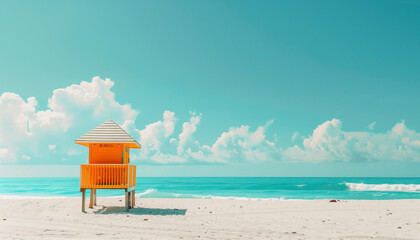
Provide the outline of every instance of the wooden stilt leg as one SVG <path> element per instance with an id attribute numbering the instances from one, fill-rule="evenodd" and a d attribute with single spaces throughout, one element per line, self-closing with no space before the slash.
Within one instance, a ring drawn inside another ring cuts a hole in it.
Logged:
<path id="1" fill-rule="evenodd" d="M 130 195 L 130 208 L 133 208 L 133 193 L 131 190 Z"/>
<path id="2" fill-rule="evenodd" d="M 94 189 L 94 194 L 93 205 L 96 206 L 97 206 L 97 200 L 96 202 L 97 193 L 97 189 Z"/>
<path id="3" fill-rule="evenodd" d="M 128 211 L 129 211 L 128 194 L 129 194 L 126 188 L 125 195 L 125 210 Z"/>
<path id="4" fill-rule="evenodd" d="M 86 189 L 82 189 L 81 192 L 82 190 L 82 212 L 86 213 L 84 212 L 86 212 L 85 209 L 85 195 Z"/>
<path id="5" fill-rule="evenodd" d="M 93 208 L 93 196 L 94 195 L 93 191 L 94 193 L 93 189 L 90 189 L 90 199 L 89 208 Z"/>
<path id="6" fill-rule="evenodd" d="M 132 207 L 132 200 L 131 202 L 132 197 L 130 196 L 132 196 L 132 192 L 129 192 L 128 195 L 128 205 L 130 210 Z"/>
<path id="7" fill-rule="evenodd" d="M 132 201 L 132 205 L 134 208 L 135 204 L 135 190 L 133 190 L 132 193 L 132 198 L 133 196 Z"/>

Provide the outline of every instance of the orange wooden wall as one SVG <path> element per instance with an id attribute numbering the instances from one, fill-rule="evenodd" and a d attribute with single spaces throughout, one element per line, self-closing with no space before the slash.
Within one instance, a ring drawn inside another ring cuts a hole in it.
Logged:
<path id="1" fill-rule="evenodd" d="M 95 144 L 90 144 L 89 149 L 89 164 L 123 164 L 123 158 L 124 160 L 128 158 L 128 151 L 126 155 L 127 155 L 127 156 L 123 156 L 123 152 L 125 149 L 124 145 L 119 143 L 93 143 Z M 125 160 L 124 163 L 126 163 Z"/>
<path id="2" fill-rule="evenodd" d="M 131 148 L 127 147 L 124 147 L 123 150 L 124 152 L 125 150 L 124 155 L 124 162 L 125 164 L 129 164 L 129 149 Z"/>

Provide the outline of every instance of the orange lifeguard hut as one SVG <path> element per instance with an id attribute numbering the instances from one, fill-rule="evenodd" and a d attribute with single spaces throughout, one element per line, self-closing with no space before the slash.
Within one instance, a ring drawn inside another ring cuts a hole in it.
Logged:
<path id="1" fill-rule="evenodd" d="M 93 208 L 93 205 L 96 205 L 96 189 L 125 189 L 125 207 L 127 211 L 135 205 L 136 168 L 136 166 L 130 164 L 129 152 L 130 148 L 141 148 L 141 145 L 136 141 L 124 130 L 117 124 L 111 120 L 109 120 L 77 139 L 74 143 L 89 147 L 89 164 L 82 164 L 80 175 L 80 190 L 82 193 L 82 211 L 85 212 L 85 199 L 86 189 L 90 189 L 90 201 L 89 208 Z"/>

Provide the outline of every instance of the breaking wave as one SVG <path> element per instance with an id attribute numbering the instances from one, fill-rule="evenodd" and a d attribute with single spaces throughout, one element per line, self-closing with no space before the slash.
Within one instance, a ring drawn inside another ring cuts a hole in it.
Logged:
<path id="1" fill-rule="evenodd" d="M 217 199 L 238 200 L 259 200 L 257 201 L 264 200 L 286 200 L 283 198 L 252 198 L 246 197 L 224 196 L 205 195 L 189 194 L 182 194 L 176 193 L 162 192 L 155 189 L 148 189 L 144 191 L 144 192 L 136 194 L 136 197 L 143 198 L 178 198 L 199 199 Z"/>
<path id="2" fill-rule="evenodd" d="M 374 184 L 354 183 L 345 183 L 345 184 L 351 192 L 352 191 L 370 191 L 391 192 L 419 192 L 420 194 L 420 185 L 418 184 Z"/>

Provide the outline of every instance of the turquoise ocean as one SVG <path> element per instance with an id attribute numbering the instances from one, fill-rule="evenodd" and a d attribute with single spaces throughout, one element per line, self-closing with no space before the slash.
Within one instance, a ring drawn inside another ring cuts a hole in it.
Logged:
<path id="1" fill-rule="evenodd" d="M 244 199 L 267 200 L 279 200 L 302 199 L 310 200 L 317 199 L 354 199 L 375 200 L 398 199 L 420 199 L 420 178 L 301 178 L 293 177 L 289 178 L 253 177 L 213 177 L 209 178 L 183 177 L 153 177 L 149 178 L 137 178 L 136 196 L 142 198 L 193 198 L 216 199 Z M 79 178 L 0 178 L 0 198 L 12 198 L 77 197 L 81 196 L 79 189 Z M 98 197 L 123 196 L 123 190 L 98 190 Z"/>

